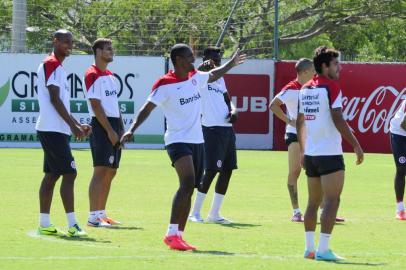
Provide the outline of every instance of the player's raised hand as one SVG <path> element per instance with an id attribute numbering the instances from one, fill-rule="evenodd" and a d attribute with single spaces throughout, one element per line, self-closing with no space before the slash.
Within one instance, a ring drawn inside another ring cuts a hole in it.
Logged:
<path id="1" fill-rule="evenodd" d="M 133 137 L 133 133 L 130 131 L 126 131 L 128 132 L 125 132 L 122 136 L 120 140 L 120 144 L 122 145 L 126 142 L 131 141 Z"/>
<path id="2" fill-rule="evenodd" d="M 360 165 L 363 162 L 364 158 L 364 153 L 361 147 L 361 146 L 357 145 L 359 146 L 354 147 L 354 151 L 357 157 L 356 164 L 356 165 Z"/>
<path id="3" fill-rule="evenodd" d="M 244 63 L 247 58 L 247 55 L 241 53 L 239 48 L 238 48 L 233 55 L 231 61 L 232 61 L 234 66 L 237 66 L 243 63 Z"/>

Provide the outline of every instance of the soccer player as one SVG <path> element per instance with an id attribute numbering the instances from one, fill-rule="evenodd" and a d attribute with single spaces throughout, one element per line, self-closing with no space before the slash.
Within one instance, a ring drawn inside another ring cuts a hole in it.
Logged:
<path id="1" fill-rule="evenodd" d="M 87 69 L 85 74 L 86 96 L 90 104 L 89 109 L 90 116 L 92 117 L 91 124 L 93 131 L 90 137 L 90 144 L 94 168 L 92 177 L 89 188 L 90 211 L 87 226 L 102 227 L 122 224 L 106 215 L 106 205 L 112 181 L 116 174 L 120 161 L 121 155 L 120 138 L 124 132 L 123 124 L 119 108 L 117 96 L 119 92 L 119 86 L 113 73 L 107 69 L 109 63 L 113 61 L 114 54 L 111 39 L 99 38 L 93 42 L 92 48 L 96 62 Z"/>
<path id="2" fill-rule="evenodd" d="M 391 146 L 393 154 L 396 167 L 396 172 L 394 182 L 394 186 L 397 203 L 396 219 L 401 220 L 406 220 L 406 216 L 405 211 L 403 200 L 404 196 L 405 185 L 406 163 L 406 116 L 405 112 L 406 108 L 406 100 L 404 100 L 394 116 L 391 120 L 390 125 L 390 130 Z"/>
<path id="3" fill-rule="evenodd" d="M 44 235 L 58 235 L 65 234 L 50 223 L 50 209 L 55 185 L 58 179 L 62 176 L 62 181 L 60 189 L 60 193 L 65 210 L 68 222 L 68 228 L 67 235 L 73 237 L 86 235 L 85 231 L 80 228 L 76 219 L 74 209 L 74 183 L 77 173 L 69 142 L 71 133 L 78 139 L 90 133 L 91 129 L 89 125 L 80 125 L 73 117 L 70 113 L 70 93 L 67 78 L 67 74 L 62 64 L 65 58 L 69 56 L 72 50 L 73 37 L 70 31 L 62 29 L 53 33 L 53 52 L 40 65 L 38 69 L 38 98 L 40 109 L 40 113 L 36 127 L 37 133 L 44 152 L 44 164 L 43 168 L 45 175 L 42 181 L 39 192 L 40 210 L 40 225 L 38 229 L 38 233 Z"/>
<path id="4" fill-rule="evenodd" d="M 284 122 L 286 123 L 285 143 L 288 147 L 288 167 L 289 169 L 287 185 L 293 210 L 293 215 L 290 221 L 297 222 L 302 222 L 303 220 L 301 211 L 299 207 L 297 183 L 301 171 L 300 158 L 300 148 L 297 140 L 296 123 L 298 103 L 298 95 L 302 85 L 311 79 L 315 73 L 313 63 L 311 60 L 303 58 L 298 60 L 295 66 L 297 77 L 282 88 L 281 92 L 277 94 L 270 104 L 270 108 L 274 115 Z M 284 103 L 286 107 L 286 115 L 281 107 Z"/>
<path id="5" fill-rule="evenodd" d="M 305 236 L 305 250 L 304 257 L 318 260 L 335 261 L 343 259 L 331 251 L 329 247 L 329 241 L 334 225 L 344 181 L 344 172 L 345 168 L 341 143 L 343 137 L 352 146 L 357 157 L 356 165 L 363 163 L 363 150 L 344 119 L 342 112 L 342 93 L 338 81 L 340 68 L 338 51 L 324 47 L 318 47 L 315 52 L 313 60 L 317 75 L 303 86 L 299 93 L 299 112 L 297 120 L 297 133 L 300 146 L 302 163 L 305 169 L 308 180 L 308 203 L 304 218 Z M 317 223 L 317 211 L 322 200 L 324 200 L 324 209 L 321 215 L 321 230 L 319 244 L 316 252 L 315 250 L 314 236 Z"/>
<path id="6" fill-rule="evenodd" d="M 152 92 L 134 120 L 132 127 L 121 137 L 121 142 L 128 141 L 136 130 L 147 118 L 153 109 L 157 106 L 161 107 L 166 118 L 167 124 L 167 129 L 164 137 L 166 149 L 179 178 L 179 187 L 173 199 L 170 221 L 164 243 L 172 249 L 181 250 L 192 250 L 197 249 L 183 240 L 182 235 L 184 231 L 191 205 L 191 198 L 196 181 L 200 180 L 203 170 L 204 149 L 201 122 L 201 97 L 200 89 L 210 82 L 214 82 L 235 66 L 243 63 L 246 57 L 237 50 L 230 61 L 220 67 L 207 72 L 195 71 L 194 64 L 195 58 L 190 47 L 185 44 L 177 44 L 172 47 L 170 54 L 174 69 L 156 81 L 152 88 Z M 202 89 L 201 91 L 207 91 L 207 89 Z"/>
<path id="7" fill-rule="evenodd" d="M 197 187 L 197 193 L 192 211 L 189 220 L 195 222 L 203 222 L 200 213 L 204 200 L 212 182 L 217 173 L 219 173 L 210 212 L 206 220 L 208 222 L 224 224 L 229 224 L 232 222 L 220 215 L 220 209 L 226 193 L 233 170 L 237 168 L 237 161 L 235 139 L 235 134 L 232 125 L 237 119 L 237 111 L 235 107 L 232 103 L 223 78 L 221 78 L 216 81 L 209 83 L 204 87 L 208 90 L 201 91 L 202 101 L 202 119 L 205 155 L 204 170 L 204 174 Z M 221 66 L 220 48 L 210 47 L 204 50 L 203 55 L 204 63 L 209 63 L 209 70 Z M 203 65 L 198 69 L 205 69 Z"/>

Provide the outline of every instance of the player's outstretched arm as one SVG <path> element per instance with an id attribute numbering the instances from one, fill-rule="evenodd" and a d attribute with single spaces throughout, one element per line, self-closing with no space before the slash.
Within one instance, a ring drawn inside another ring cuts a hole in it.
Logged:
<path id="1" fill-rule="evenodd" d="M 237 49 L 232 58 L 227 62 L 223 65 L 210 71 L 210 74 L 208 82 L 213 82 L 217 80 L 223 76 L 231 69 L 236 66 L 241 64 L 245 61 L 247 57 L 246 54 L 242 54 L 239 49 Z"/>
<path id="2" fill-rule="evenodd" d="M 296 122 L 297 135 L 298 141 L 300 148 L 300 159 L 301 165 L 304 169 L 304 158 L 305 140 L 305 135 L 304 114 L 302 113 L 298 113 L 298 116 Z"/>
<path id="3" fill-rule="evenodd" d="M 288 124 L 294 127 L 296 126 L 296 119 L 290 119 L 287 114 L 284 113 L 281 107 L 281 106 L 283 103 L 279 98 L 275 97 L 271 102 L 269 106 L 269 109 L 281 120 L 287 124 Z"/>
<path id="4" fill-rule="evenodd" d="M 134 119 L 133 123 L 127 132 L 125 132 L 121 138 L 120 143 L 122 144 L 127 141 L 131 140 L 132 136 L 136 129 L 147 119 L 151 112 L 155 109 L 156 105 L 154 103 L 147 101 L 139 111 L 137 115 Z"/>
<path id="5" fill-rule="evenodd" d="M 341 108 L 336 108 L 331 110 L 331 113 L 333 121 L 337 129 L 341 134 L 342 137 L 352 146 L 357 157 L 356 164 L 358 165 L 362 163 L 364 159 L 364 154 L 362 149 L 358 141 L 351 131 L 349 127 L 347 122 L 345 121 L 343 117 Z"/>

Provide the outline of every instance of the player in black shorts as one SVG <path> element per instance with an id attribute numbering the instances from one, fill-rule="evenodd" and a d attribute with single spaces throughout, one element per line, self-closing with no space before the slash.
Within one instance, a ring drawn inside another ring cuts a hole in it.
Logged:
<path id="1" fill-rule="evenodd" d="M 70 138 L 72 133 L 76 138 L 80 138 L 90 133 L 91 129 L 89 125 L 80 125 L 73 117 L 70 113 L 69 103 L 70 97 L 70 93 L 67 80 L 67 75 L 61 63 L 70 55 L 72 48 L 73 36 L 69 31 L 61 29 L 55 32 L 53 36 L 53 53 L 49 55 L 39 67 L 38 72 L 38 99 L 40 107 L 40 115 L 36 124 L 36 128 L 44 153 L 44 165 L 43 170 L 45 174 L 39 191 L 40 209 L 40 225 L 38 229 L 38 234 L 51 235 L 60 235 L 61 233 L 50 221 L 50 209 L 55 185 L 58 179 L 62 176 L 62 181 L 60 191 L 61 196 L 67 217 L 69 230 L 67 232 L 67 236 L 83 236 L 87 234 L 79 227 L 75 217 L 74 206 L 74 182 L 77 175 L 75 163 L 70 147 Z"/>
<path id="2" fill-rule="evenodd" d="M 89 193 L 90 211 L 87 225 L 94 227 L 103 227 L 122 224 L 119 222 L 109 217 L 106 212 L 106 205 L 112 181 L 115 176 L 120 163 L 121 153 L 121 149 L 119 141 L 120 136 L 124 133 L 124 129 L 118 102 L 119 85 L 113 73 L 107 69 L 108 64 L 113 61 L 114 54 L 111 39 L 99 38 L 94 43 L 92 47 L 95 59 L 95 63 L 87 69 L 85 76 L 86 90 L 86 95 L 90 105 L 89 113 L 92 117 L 91 124 L 93 128 L 93 132 L 90 138 L 90 145 L 92 154 L 94 171 L 89 188 Z"/>
<path id="3" fill-rule="evenodd" d="M 226 224 L 230 224 L 231 221 L 221 216 L 220 211 L 229 183 L 233 170 L 237 169 L 236 138 L 232 125 L 237 119 L 237 111 L 235 107 L 232 103 L 223 78 L 206 85 L 207 91 L 202 91 L 202 125 L 204 138 L 205 158 L 205 168 L 203 176 L 197 186 L 197 192 L 193 208 L 188 219 L 193 222 L 203 222 L 200 213 L 204 200 L 214 178 L 218 173 L 218 177 L 211 207 L 206 222 Z M 210 70 L 221 65 L 220 49 L 215 47 L 210 47 L 204 50 L 203 57 L 204 62 L 200 67 L 201 70 Z"/>

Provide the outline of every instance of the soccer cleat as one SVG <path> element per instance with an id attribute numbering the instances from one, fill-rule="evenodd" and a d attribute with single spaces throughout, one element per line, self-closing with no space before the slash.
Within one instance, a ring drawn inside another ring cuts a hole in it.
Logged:
<path id="1" fill-rule="evenodd" d="M 72 237 L 76 237 L 87 236 L 87 233 L 83 230 L 76 224 L 75 225 L 69 228 L 67 232 L 67 236 Z"/>
<path id="2" fill-rule="evenodd" d="M 303 222 L 304 220 L 301 213 L 300 212 L 295 214 L 294 214 L 291 219 L 292 222 Z"/>
<path id="3" fill-rule="evenodd" d="M 208 216 L 206 220 L 204 221 L 210 223 L 225 224 L 225 225 L 232 224 L 232 221 L 229 220 L 223 217 L 217 216 L 219 217 L 214 217 Z"/>
<path id="4" fill-rule="evenodd" d="M 335 221 L 338 222 L 345 222 L 345 218 L 337 216 L 336 217 Z"/>
<path id="5" fill-rule="evenodd" d="M 333 252 L 333 251 L 329 249 L 329 250 L 323 253 L 316 251 L 315 255 L 315 259 L 321 261 L 337 261 L 344 260 L 344 258 L 339 256 Z"/>
<path id="6" fill-rule="evenodd" d="M 87 225 L 87 226 L 94 227 L 109 227 L 113 226 L 102 219 L 98 218 L 94 221 L 92 221 L 88 220 Z"/>
<path id="7" fill-rule="evenodd" d="M 121 225 L 122 223 L 113 219 L 112 219 L 108 217 L 104 218 L 99 218 L 102 220 L 107 223 L 111 225 Z"/>
<path id="8" fill-rule="evenodd" d="M 398 211 L 396 215 L 396 219 L 401 220 L 406 220 L 406 214 L 404 210 L 400 211 Z"/>
<path id="9" fill-rule="evenodd" d="M 313 251 L 305 250 L 304 254 L 304 258 L 307 259 L 315 259 L 315 251 Z"/>
<path id="10" fill-rule="evenodd" d="M 50 226 L 46 227 L 38 227 L 38 234 L 41 235 L 48 235 L 59 236 L 64 235 L 64 233 L 56 228 L 55 226 L 51 224 Z"/>
<path id="11" fill-rule="evenodd" d="M 191 247 L 185 245 L 184 241 L 177 235 L 173 235 L 171 236 L 165 236 L 163 242 L 171 249 L 180 250 L 182 251 L 191 250 Z"/>
<path id="12" fill-rule="evenodd" d="M 182 237 L 183 236 L 179 236 L 181 241 L 182 241 L 185 246 L 189 248 L 189 250 L 195 250 L 198 249 L 194 246 L 187 243 Z"/>
<path id="13" fill-rule="evenodd" d="M 188 218 L 189 221 L 199 223 L 201 223 L 205 221 L 201 218 L 200 214 L 196 213 L 197 214 L 191 214 Z"/>

